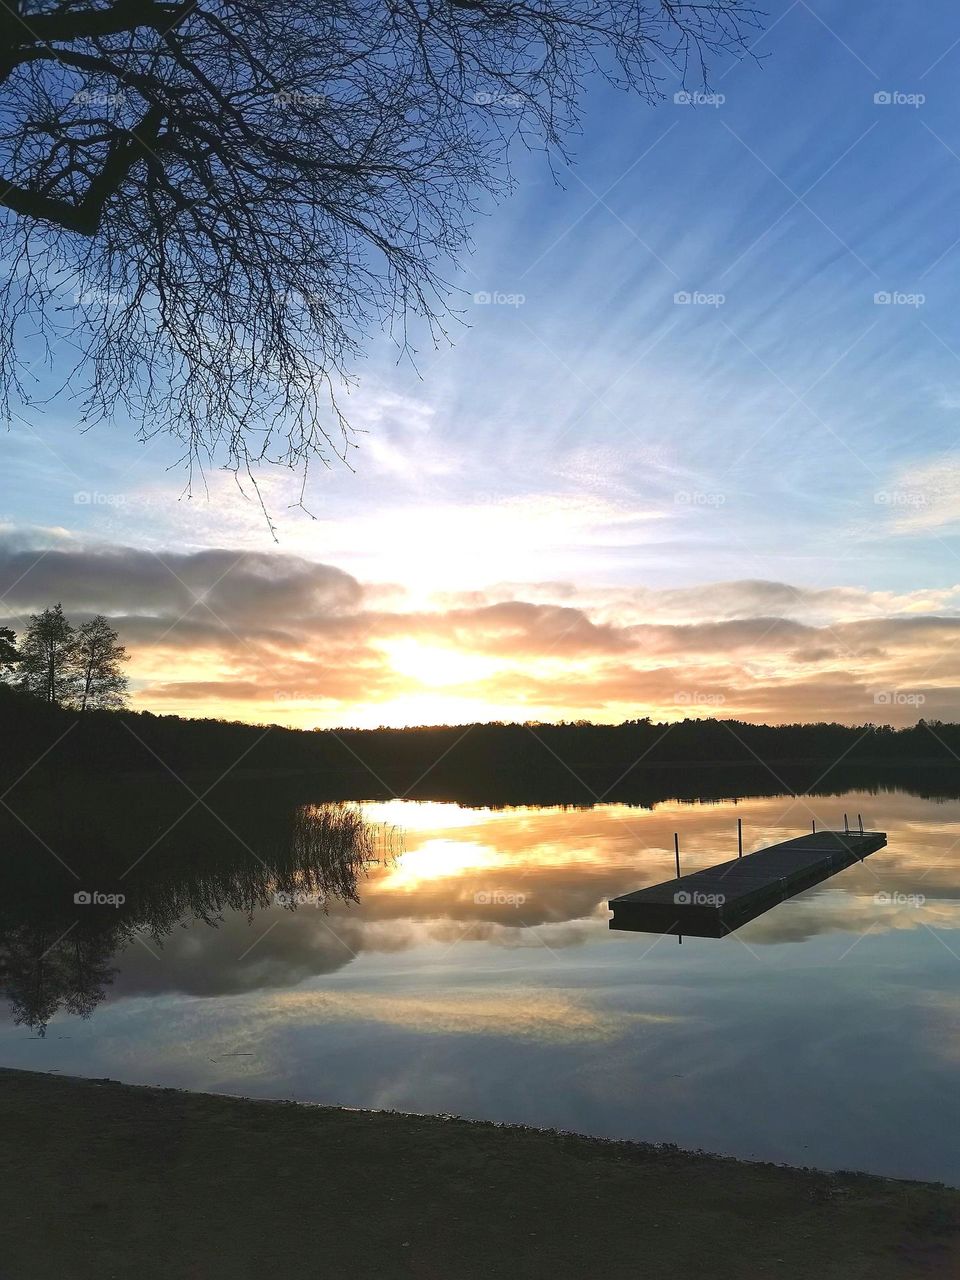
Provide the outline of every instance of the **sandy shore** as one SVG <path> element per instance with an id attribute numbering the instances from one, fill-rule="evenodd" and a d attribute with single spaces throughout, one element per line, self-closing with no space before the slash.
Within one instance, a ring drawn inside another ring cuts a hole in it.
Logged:
<path id="1" fill-rule="evenodd" d="M 960 1192 L 923 1184 L 748 1163 L 665 1148 L 448 1119 L 254 1101 L 0 1069 L 0 1275 L 5 1280 L 234 1280 L 315 1277 L 325 1280 L 466 1280 L 588 1278 L 592 1280 L 757 1280 L 764 1277 L 857 1280 L 960 1276 Z"/>

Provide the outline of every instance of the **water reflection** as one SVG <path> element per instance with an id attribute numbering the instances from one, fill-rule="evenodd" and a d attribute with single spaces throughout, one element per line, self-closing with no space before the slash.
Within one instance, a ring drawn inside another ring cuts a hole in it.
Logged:
<path id="1" fill-rule="evenodd" d="M 960 1180 L 953 1130 L 960 1121 L 955 1079 L 960 1033 L 960 791 L 931 798 L 880 785 L 824 797 L 761 796 L 705 802 L 479 809 L 438 802 L 326 803 L 314 781 L 267 779 L 213 792 L 204 803 L 154 784 L 117 796 L 68 794 L 18 806 L 33 835 L 9 818 L 0 835 L 0 954 L 10 1015 L 0 1031 L 3 1064 L 179 1086 L 350 1105 L 440 1111 L 697 1146 L 766 1159 Z M 685 872 L 735 856 L 739 816 L 747 851 L 819 827 L 841 826 L 844 810 L 889 833 L 886 848 L 750 923 L 728 940 L 672 940 L 608 930 L 607 899 L 671 876 L 674 832 L 680 831 Z M 122 907 L 73 904 L 77 888 L 126 894 Z"/>
<path id="2" fill-rule="evenodd" d="M 840 803 L 782 796 L 696 805 L 669 802 L 648 810 L 613 804 L 582 808 L 471 810 L 446 803 L 376 802 L 287 805 L 263 787 L 221 799 L 216 811 L 177 817 L 172 795 L 151 791 L 123 814 L 103 808 L 103 797 L 73 797 L 74 832 L 66 839 L 57 813 L 31 815 L 32 841 L 8 841 L 0 875 L 0 980 L 16 1021 L 42 1034 L 56 1011 L 89 1015 L 121 972 L 111 961 L 123 951 L 123 993 L 171 991 L 208 995 L 293 985 L 311 975 L 334 972 L 365 952 L 395 952 L 465 942 L 509 949 L 547 945 L 561 949 L 585 943 L 609 923 L 608 898 L 667 879 L 673 874 L 673 832 L 683 831 L 683 873 L 713 865 L 736 852 L 736 817 L 744 815 L 746 851 L 789 838 L 814 815 L 823 826 L 846 806 L 891 831 L 888 849 L 743 928 L 742 937 L 753 946 L 799 942 L 824 933 L 957 927 L 960 863 L 956 853 L 960 801 L 946 799 L 936 806 L 900 791 L 852 794 Z M 122 898 L 122 905 L 75 903 L 77 890 Z"/>
<path id="3" fill-rule="evenodd" d="M 260 855 L 215 814 L 227 836 L 189 862 L 181 858 L 118 856 L 118 848 L 105 838 L 98 856 L 90 860 L 89 822 L 104 822 L 104 812 L 93 813 L 75 797 L 74 817 L 84 835 L 60 844 L 60 852 L 48 847 L 49 860 L 35 846 L 47 844 L 35 829 L 44 825 L 41 814 L 34 815 L 29 848 L 6 846 L 0 897 L 0 992 L 9 1000 L 15 1025 L 26 1025 L 42 1037 L 57 1011 L 88 1017 L 105 996 L 118 971 L 110 963 L 116 954 L 136 943 L 163 965 L 157 952 L 174 929 L 191 921 L 216 929 L 232 916 L 251 923 L 257 913 L 278 905 L 292 911 L 306 901 L 328 913 L 332 905 L 359 903 L 358 882 L 374 867 L 390 864 L 399 849 L 399 834 L 389 826 L 369 822 L 356 804 L 303 804 L 286 813 L 272 814 L 277 826 Z M 177 833 L 180 841 L 186 840 L 190 827 Z M 166 838 L 147 845 L 149 854 Z M 127 823 L 127 834 L 136 830 L 136 823 Z"/>

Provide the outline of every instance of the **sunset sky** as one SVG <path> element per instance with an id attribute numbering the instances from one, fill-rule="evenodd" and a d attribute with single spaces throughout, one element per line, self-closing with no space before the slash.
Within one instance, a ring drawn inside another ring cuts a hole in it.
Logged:
<path id="1" fill-rule="evenodd" d="M 306 501 L 315 519 L 295 509 L 299 484 L 282 472 L 261 477 L 279 541 L 230 476 L 214 470 L 187 500 L 176 447 L 161 438 L 142 446 L 124 421 L 80 433 L 66 398 L 21 413 L 7 434 L 0 534 L 0 605 L 17 631 L 28 614 L 59 599 L 72 618 L 107 613 L 129 649 L 132 707 L 311 727 L 526 719 L 733 716 L 743 719 L 910 723 L 920 715 L 960 720 L 960 115 L 956 108 L 960 53 L 953 3 L 850 5 L 839 0 L 774 2 L 752 60 L 716 68 L 714 104 L 674 102 L 677 85 L 664 68 L 665 101 L 655 108 L 590 84 L 573 169 L 560 166 L 556 183 L 542 155 L 516 154 L 517 193 L 477 221 L 474 252 L 460 277 L 453 345 L 401 363 L 387 335 L 374 336 L 347 408 L 359 434 L 351 466 L 313 471 Z M 52 394 L 74 363 L 68 343 L 28 375 Z"/>

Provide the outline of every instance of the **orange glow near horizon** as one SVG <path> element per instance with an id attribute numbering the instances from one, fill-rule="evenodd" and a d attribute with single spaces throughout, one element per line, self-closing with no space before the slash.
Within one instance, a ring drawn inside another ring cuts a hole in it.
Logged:
<path id="1" fill-rule="evenodd" d="M 960 720 L 960 654 L 943 619 L 917 617 L 855 618 L 817 625 L 757 616 L 721 620 L 636 622 L 628 605 L 548 604 L 502 598 L 491 602 L 436 601 L 432 610 L 414 613 L 351 611 L 266 632 L 215 626 L 185 643 L 166 627 L 152 645 L 149 639 L 130 644 L 131 703 L 136 709 L 307 729 L 576 720 L 610 724 L 648 716 L 659 722 L 719 718 L 776 724 L 806 721 L 913 724 L 918 718 Z"/>

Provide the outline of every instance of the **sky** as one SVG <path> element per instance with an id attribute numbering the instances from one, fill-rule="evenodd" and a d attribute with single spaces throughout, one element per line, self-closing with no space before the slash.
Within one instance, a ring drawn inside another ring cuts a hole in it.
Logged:
<path id="1" fill-rule="evenodd" d="M 387 335 L 373 335 L 347 410 L 360 433 L 350 468 L 314 469 L 302 513 L 295 481 L 280 472 L 261 477 L 277 540 L 254 502 L 220 471 L 187 497 L 175 447 L 160 437 L 141 445 L 125 420 L 80 431 L 68 397 L 19 411 L 5 436 L 0 526 L 0 615 L 19 632 L 29 614 L 59 599 L 73 619 L 106 613 L 127 646 L 133 708 L 310 726 L 720 715 L 758 721 L 832 720 L 902 724 L 925 718 L 960 719 L 960 312 L 960 111 L 960 14 L 951 3 L 774 2 L 749 59 L 715 66 L 709 100 L 688 102 L 667 67 L 656 107 L 588 82 L 573 163 L 552 174 L 541 154 L 515 154 L 516 192 L 480 216 L 461 275 L 452 345 L 421 346 L 415 364 L 400 359 Z M 50 391 L 70 370 L 68 349 L 29 375 Z"/>

